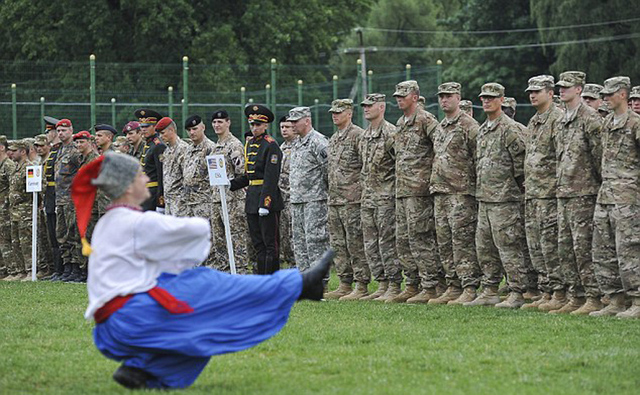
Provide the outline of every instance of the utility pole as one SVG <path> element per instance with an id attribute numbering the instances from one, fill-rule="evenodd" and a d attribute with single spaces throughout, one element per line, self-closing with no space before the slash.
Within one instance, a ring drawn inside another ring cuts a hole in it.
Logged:
<path id="1" fill-rule="evenodd" d="M 363 28 L 357 27 L 355 30 L 359 37 L 360 45 L 359 51 L 360 53 L 360 58 L 361 62 L 360 65 L 361 69 L 361 73 L 362 97 L 364 98 L 367 94 L 367 82 L 366 78 L 367 74 L 366 63 L 366 53 L 364 45 L 363 32 Z"/>

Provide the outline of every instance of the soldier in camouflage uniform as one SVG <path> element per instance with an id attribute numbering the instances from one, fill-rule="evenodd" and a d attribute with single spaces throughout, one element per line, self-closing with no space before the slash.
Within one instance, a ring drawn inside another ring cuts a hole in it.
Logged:
<path id="1" fill-rule="evenodd" d="M 237 270 L 238 274 L 250 274 L 249 261 L 249 246 L 251 242 L 247 225 L 247 218 L 245 212 L 246 188 L 230 192 L 227 186 L 226 197 L 230 228 Z M 212 114 L 211 123 L 217 138 L 215 145 L 214 154 L 223 155 L 225 159 L 227 176 L 230 180 L 245 174 L 244 146 L 230 131 L 231 120 L 226 110 L 218 110 Z M 212 232 L 221 236 L 225 234 L 220 194 L 216 187 L 213 195 L 214 207 Z M 217 237 L 215 264 L 217 269 L 224 271 L 230 271 L 225 237 Z"/>
<path id="2" fill-rule="evenodd" d="M 188 144 L 181 139 L 177 134 L 177 124 L 169 117 L 161 119 L 156 126 L 156 130 L 167 147 L 164 153 L 163 164 L 163 180 L 165 203 L 165 215 L 181 216 L 183 212 L 183 170 L 186 159 L 186 154 L 189 148 Z"/>
<path id="3" fill-rule="evenodd" d="M 11 277 L 15 274 L 11 271 L 14 252 L 11 239 L 11 232 L 10 211 L 9 198 L 10 180 L 15 170 L 15 163 L 8 157 L 7 153 L 9 145 L 6 136 L 0 134 L 0 278 Z"/>
<path id="4" fill-rule="evenodd" d="M 524 304 L 523 294 L 529 287 L 529 277 L 530 270 L 525 259 L 525 244 L 524 221 L 522 212 L 523 196 L 525 146 L 518 128 L 513 120 L 503 113 L 501 105 L 504 97 L 504 87 L 497 83 L 488 83 L 482 86 L 480 96 L 487 119 L 480 127 L 477 138 L 476 155 L 476 197 L 479 202 L 476 238 L 477 256 L 483 272 L 483 291 L 474 301 L 465 303 L 465 306 L 489 305 L 501 308 L 518 308 Z M 506 300 L 501 303 L 498 294 L 498 287 L 504 271 L 510 291 Z"/>
<path id="5" fill-rule="evenodd" d="M 537 274 L 537 279 L 531 285 L 536 284 L 543 294 L 540 299 L 524 305 L 523 308 L 536 308 L 550 300 L 552 293 L 564 293 L 566 289 L 560 269 L 557 250 L 558 243 L 557 222 L 556 177 L 556 160 L 555 143 L 557 123 L 564 113 L 553 104 L 554 78 L 546 74 L 529 78 L 527 90 L 531 103 L 537 112 L 528 123 L 528 137 L 525 141 L 526 153 L 524 165 L 525 179 L 525 230 L 532 264 Z"/>
<path id="6" fill-rule="evenodd" d="M 396 161 L 395 165 L 396 181 L 396 250 L 406 277 L 406 287 L 404 291 L 391 299 L 387 299 L 385 303 L 424 302 L 438 296 L 435 286 L 444 285 L 444 278 L 438 257 L 433 210 L 433 198 L 429 192 L 429 182 L 434 154 L 433 141 L 440 130 L 439 123 L 433 115 L 418 107 L 419 87 L 417 81 L 409 80 L 397 84 L 394 96 L 403 114 L 396 123 L 395 143 Z"/>
<path id="7" fill-rule="evenodd" d="M 13 272 L 15 273 L 14 280 L 31 281 L 31 272 L 32 212 L 32 200 L 31 193 L 26 192 L 26 179 L 27 171 L 26 167 L 33 165 L 28 156 L 29 147 L 27 142 L 23 140 L 18 140 L 13 142 L 9 148 L 15 152 L 14 157 L 16 164 L 14 172 L 11 176 L 9 194 L 11 229 L 11 236 L 14 252 Z"/>
<path id="8" fill-rule="evenodd" d="M 361 104 L 366 118 L 370 123 L 360 141 L 360 153 L 362 162 L 361 181 L 362 186 L 361 215 L 365 254 L 371 273 L 379 285 L 377 291 L 360 300 L 369 300 L 384 301 L 400 294 L 403 277 L 400 264 L 396 256 L 395 239 L 395 156 L 394 142 L 396 127 L 384 119 L 386 107 L 386 98 L 384 94 L 374 93 L 366 96 Z"/>
<path id="9" fill-rule="evenodd" d="M 205 126 L 200 116 L 194 114 L 185 121 L 186 129 L 192 143 L 187 152 L 183 170 L 184 212 L 181 216 L 190 217 L 201 217 L 210 221 L 213 229 L 213 222 L 212 218 L 214 209 L 213 194 L 219 192 L 210 185 L 207 166 L 206 157 L 214 153 L 215 148 L 215 144 L 205 136 Z M 224 237 L 224 234 L 217 234 L 211 231 L 211 249 L 208 259 L 202 264 L 213 268 L 216 254 L 215 247 L 217 238 Z"/>
<path id="10" fill-rule="evenodd" d="M 360 204 L 362 192 L 360 181 L 360 176 L 362 165 L 359 149 L 360 140 L 364 131 L 352 123 L 353 109 L 353 102 L 349 99 L 339 99 L 333 101 L 330 110 L 333 122 L 337 129 L 329 141 L 328 169 L 329 189 L 329 220 L 330 242 L 332 248 L 336 253 L 334 260 L 338 277 L 340 281 L 339 288 L 325 295 L 326 299 L 356 300 L 368 295 L 368 285 L 371 276 L 368 265 L 365 259 L 361 221 L 361 208 Z M 355 290 L 351 285 L 354 280 L 356 284 Z"/>
<path id="11" fill-rule="evenodd" d="M 473 103 L 469 100 L 461 100 L 459 104 L 459 106 L 460 110 L 464 112 L 472 118 L 473 118 Z"/>
<path id="12" fill-rule="evenodd" d="M 581 94 L 581 98 L 584 103 L 588 106 L 592 108 L 597 111 L 603 103 L 602 97 L 601 96 L 601 92 L 604 86 L 597 84 L 585 84 L 583 90 Z"/>
<path id="13" fill-rule="evenodd" d="M 476 141 L 479 127 L 478 123 L 459 108 L 461 85 L 455 81 L 439 85 L 438 92 L 439 103 L 446 117 L 440 123 L 441 128 L 434 141 L 434 160 L 430 183 L 430 191 L 434 196 L 434 212 L 439 253 L 440 258 L 445 271 L 447 291 L 439 297 L 429 300 L 428 304 L 462 304 L 474 300 L 480 280 L 480 268 L 477 261 L 475 243 L 475 231 L 477 219 L 477 203 L 475 199 L 475 163 Z"/>
<path id="14" fill-rule="evenodd" d="M 138 121 L 130 121 L 123 127 L 123 132 L 130 146 L 129 155 L 133 156 L 138 159 L 140 159 L 144 145 L 140 124 Z"/>
<path id="15" fill-rule="evenodd" d="M 293 244 L 291 228 L 290 179 L 290 159 L 293 146 L 297 137 L 293 130 L 293 126 L 284 115 L 279 121 L 280 133 L 284 140 L 280 148 L 283 155 L 279 185 L 283 201 L 284 207 L 280 214 L 280 251 L 281 261 L 290 267 L 295 267 L 295 261 L 293 249 Z"/>
<path id="16" fill-rule="evenodd" d="M 329 236 L 327 227 L 328 219 L 328 209 L 327 205 L 328 193 L 328 140 L 320 133 L 313 128 L 311 120 L 311 110 L 307 107 L 297 107 L 290 110 L 287 119 L 293 123 L 295 132 L 299 137 L 294 143 L 291 154 L 290 175 L 290 189 L 292 224 L 292 235 L 294 246 L 295 263 L 300 271 L 306 271 L 329 247 Z"/>
<path id="17" fill-rule="evenodd" d="M 605 81 L 602 92 L 612 112 L 606 119 L 602 131 L 602 184 L 599 191 L 594 216 L 593 257 L 595 272 L 600 288 L 611 299 L 608 306 L 589 315 L 595 316 L 615 315 L 620 318 L 640 318 L 640 116 L 628 108 L 628 99 L 631 86 L 629 77 L 614 77 Z M 632 306 L 625 311 L 625 294 L 632 299 Z"/>
<path id="18" fill-rule="evenodd" d="M 594 273 L 592 259 L 593 217 L 597 193 L 601 182 L 600 165 L 602 155 L 601 138 L 602 119 L 597 112 L 582 102 L 580 96 L 586 75 L 578 71 L 563 72 L 557 84 L 560 88 L 561 99 L 565 104 L 565 112 L 563 118 L 559 121 L 556 140 L 557 172 L 558 226 L 558 254 L 564 277 L 564 281 L 568 288 L 569 301 L 553 299 L 550 302 L 540 305 L 538 309 L 557 313 L 569 313 L 578 309 L 584 304 L 586 296 L 590 305 L 596 305 L 601 293 Z"/>
<path id="19" fill-rule="evenodd" d="M 631 89 L 630 97 L 631 107 L 632 111 L 636 113 L 636 114 L 640 114 L 640 86 L 636 86 Z"/>

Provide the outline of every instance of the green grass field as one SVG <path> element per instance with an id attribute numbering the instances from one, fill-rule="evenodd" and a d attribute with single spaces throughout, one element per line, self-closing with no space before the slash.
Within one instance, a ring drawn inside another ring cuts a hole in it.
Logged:
<path id="1" fill-rule="evenodd" d="M 637 394 L 640 387 L 640 321 L 552 315 L 534 312 L 442 306 L 387 305 L 373 302 L 299 302 L 294 308 L 289 322 L 277 336 L 250 350 L 213 358 L 197 382 L 183 393 L 192 394 L 479 394 L 588 394 Z M 36 284 L 0 282 L 0 393 L 92 394 L 97 393 L 128 393 L 110 378 L 118 364 L 101 356 L 93 345 L 91 335 L 92 323 L 83 320 L 86 303 L 85 285 L 40 282 Z"/>

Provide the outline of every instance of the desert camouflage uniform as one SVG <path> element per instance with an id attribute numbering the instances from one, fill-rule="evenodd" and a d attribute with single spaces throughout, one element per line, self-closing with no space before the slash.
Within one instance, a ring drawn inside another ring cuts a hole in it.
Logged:
<path id="1" fill-rule="evenodd" d="M 15 163 L 7 157 L 0 164 L 0 275 L 6 274 L 10 273 L 10 269 L 14 254 L 11 239 L 11 229 L 10 210 L 9 197 L 10 181 L 11 177 L 15 171 Z"/>
<path id="2" fill-rule="evenodd" d="M 295 142 L 291 153 L 290 180 L 291 213 L 292 219 L 292 235 L 294 247 L 295 262 L 300 271 L 306 271 L 329 247 L 329 236 L 327 227 L 328 219 L 328 209 L 327 205 L 328 193 L 327 153 L 328 139 L 313 128 L 305 137 L 298 138 Z"/>
<path id="3" fill-rule="evenodd" d="M 616 125 L 613 112 L 604 121 L 602 140 L 603 151 L 602 158 L 602 184 L 599 191 L 594 217 L 593 258 L 596 277 L 603 293 L 609 295 L 626 292 L 628 296 L 640 297 L 640 116 L 629 109 Z"/>
<path id="4" fill-rule="evenodd" d="M 593 270 L 592 257 L 593 220 L 597 192 L 601 183 L 600 169 L 602 153 L 601 136 L 602 119 L 597 112 L 581 102 L 574 113 L 567 120 L 567 113 L 558 123 L 556 152 L 557 160 L 558 236 L 558 254 L 564 281 L 573 297 L 582 297 L 586 296 L 598 298 L 601 293 Z"/>
<path id="5" fill-rule="evenodd" d="M 526 242 L 522 209 L 525 147 L 518 128 L 506 114 L 502 113 L 491 125 L 487 119 L 480 127 L 477 139 L 476 170 L 477 177 L 476 186 L 476 197 L 479 202 L 476 242 L 478 260 L 483 272 L 482 284 L 486 287 L 497 287 L 501 281 L 502 273 L 506 273 L 508 286 L 512 291 L 523 293 L 528 289 L 531 270 L 525 259 L 525 246 Z"/>
<path id="6" fill-rule="evenodd" d="M 250 274 L 249 258 L 248 248 L 252 245 L 249 235 L 245 207 L 246 189 L 242 189 L 231 192 L 226 186 L 226 200 L 229 217 L 230 230 L 232 239 L 237 273 L 242 274 Z M 244 145 L 234 136 L 229 133 L 229 137 L 221 141 L 220 139 L 215 143 L 214 154 L 225 155 L 227 176 L 230 180 L 245 173 L 244 152 Z M 217 186 L 213 193 L 213 224 L 212 231 L 218 235 L 215 248 L 216 252 L 214 267 L 219 270 L 230 272 L 230 268 L 227 250 L 221 200 Z"/>
<path id="7" fill-rule="evenodd" d="M 26 192 L 26 170 L 27 166 L 32 166 L 34 162 L 30 162 L 26 157 L 21 163 L 17 163 L 14 171 L 11 177 L 9 194 L 11 229 L 11 237 L 13 245 L 14 255 L 14 260 L 11 264 L 12 268 L 11 273 L 16 274 L 31 274 L 32 214 L 32 198 L 31 193 Z"/>
<path id="8" fill-rule="evenodd" d="M 472 286 L 478 288 L 481 271 L 476 257 L 475 236 L 477 217 L 477 203 L 475 199 L 475 162 L 476 142 L 479 126 L 477 122 L 461 110 L 453 119 L 444 118 L 434 140 L 434 160 L 430 183 L 430 191 L 434 196 L 434 213 L 439 254 L 445 273 L 447 285 L 459 288 Z"/>
<path id="9" fill-rule="evenodd" d="M 183 179 L 184 217 L 201 217 L 210 221 L 211 229 L 211 247 L 209 255 L 203 265 L 213 267 L 215 263 L 216 251 L 215 252 L 216 239 L 225 237 L 224 233 L 215 235 L 217 234 L 213 231 L 213 215 L 214 205 L 213 196 L 219 192 L 211 186 L 209 180 L 206 156 L 212 155 L 215 149 L 215 144 L 205 136 L 199 144 L 195 145 L 191 144 L 185 157 Z"/>
<path id="10" fill-rule="evenodd" d="M 361 216 L 365 253 L 373 277 L 377 282 L 386 281 L 398 284 L 402 282 L 401 266 L 396 256 L 395 233 L 395 161 L 394 138 L 396 127 L 391 123 L 384 120 L 376 130 L 369 126 L 362 136 L 360 151 L 363 165 L 361 175 L 362 185 Z"/>
<path id="11" fill-rule="evenodd" d="M 71 198 L 71 184 L 76 174 L 80 167 L 81 155 L 71 142 L 70 144 L 60 146 L 56 157 L 55 168 L 55 174 L 56 184 L 55 188 L 56 198 L 56 236 L 60 247 L 61 257 L 63 265 L 76 264 L 81 264 L 80 240 L 76 220 L 75 210 Z"/>
<path id="12" fill-rule="evenodd" d="M 436 243 L 435 222 L 433 211 L 433 197 L 428 193 L 434 153 L 433 148 L 433 141 L 440 128 L 438 121 L 432 114 L 419 108 L 410 117 L 401 116 L 396 125 L 395 141 L 396 161 L 395 165 L 396 181 L 396 250 L 406 277 L 406 285 L 420 286 L 424 289 L 434 288 L 440 283 L 444 283 L 443 272 L 439 262 Z"/>
<path id="13" fill-rule="evenodd" d="M 558 237 L 556 187 L 556 124 L 563 115 L 562 110 L 551 104 L 550 108 L 542 114 L 536 113 L 531 119 L 528 125 L 529 132 L 526 141 L 526 153 L 524 165 L 525 179 L 525 226 L 529 253 L 533 267 L 537 273 L 537 284 L 542 291 L 548 293 L 565 289 L 558 258 Z"/>
<path id="14" fill-rule="evenodd" d="M 293 244 L 291 228 L 291 213 L 290 190 L 290 161 L 292 148 L 295 140 L 291 141 L 284 141 L 280 148 L 282 152 L 283 156 L 281 167 L 279 186 L 284 205 L 284 209 L 280 213 L 280 253 L 281 261 L 290 267 L 295 267 L 295 261 L 293 249 Z"/>
<path id="15" fill-rule="evenodd" d="M 328 171 L 329 191 L 329 221 L 330 243 L 336 254 L 334 260 L 337 274 L 341 282 L 350 284 L 354 281 L 363 284 L 369 284 L 371 275 L 365 258 L 361 220 L 361 203 L 362 188 L 360 182 L 360 173 L 363 166 L 359 152 L 359 143 L 364 130 L 353 123 L 343 130 L 337 130 L 329 141 Z"/>
<path id="16" fill-rule="evenodd" d="M 180 138 L 178 136 L 173 146 L 168 145 L 163 155 L 163 181 L 165 204 L 165 215 L 182 216 L 184 209 L 182 208 L 183 202 L 183 170 L 190 145 Z"/>

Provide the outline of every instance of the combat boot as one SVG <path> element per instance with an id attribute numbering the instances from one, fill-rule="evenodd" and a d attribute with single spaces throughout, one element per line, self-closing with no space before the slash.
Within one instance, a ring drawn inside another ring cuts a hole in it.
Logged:
<path id="1" fill-rule="evenodd" d="M 385 294 L 387 290 L 389 285 L 389 281 L 380 281 L 378 287 L 378 288 L 374 293 L 370 294 L 367 296 L 360 298 L 360 300 L 373 300 Z"/>
<path id="2" fill-rule="evenodd" d="M 541 295 L 541 297 L 537 300 L 533 301 L 529 303 L 524 304 L 521 308 L 522 309 L 538 309 L 539 306 L 551 300 L 551 294 L 546 292 Z"/>
<path id="3" fill-rule="evenodd" d="M 460 296 L 456 299 L 448 302 L 447 304 L 450 305 L 461 305 L 465 303 L 473 301 L 477 296 L 476 293 L 476 288 L 472 286 L 469 286 L 464 288 L 464 290 Z"/>
<path id="4" fill-rule="evenodd" d="M 588 315 L 591 316 L 597 317 L 604 316 L 614 316 L 625 311 L 626 310 L 624 293 L 619 293 L 610 295 L 610 301 L 609 305 L 598 311 L 592 312 Z"/>
<path id="5" fill-rule="evenodd" d="M 384 302 L 397 296 L 401 293 L 401 283 L 389 283 L 389 285 L 386 292 L 381 296 L 373 300 L 377 301 Z"/>
<path id="6" fill-rule="evenodd" d="M 541 297 L 541 293 L 539 292 L 540 291 L 536 289 L 534 290 L 528 290 L 523 294 L 522 295 L 524 299 L 529 300 L 536 301 L 540 299 Z"/>
<path id="7" fill-rule="evenodd" d="M 494 306 L 500 302 L 500 298 L 498 294 L 498 286 L 486 286 L 483 290 L 481 294 L 475 299 L 473 301 L 464 303 L 463 306 Z"/>
<path id="8" fill-rule="evenodd" d="M 510 290 L 508 285 L 506 284 L 502 286 L 501 286 L 498 291 L 498 295 L 501 296 L 506 296 L 509 294 Z"/>
<path id="9" fill-rule="evenodd" d="M 450 286 L 446 290 L 443 294 L 436 298 L 428 300 L 428 304 L 446 304 L 451 301 L 456 300 L 463 293 L 462 289 L 458 287 Z M 410 303 L 410 301 L 407 302 Z"/>
<path id="10" fill-rule="evenodd" d="M 324 295 L 324 299 L 333 300 L 337 300 L 344 296 L 348 295 L 349 294 L 353 291 L 351 284 L 349 283 L 340 282 L 339 287 L 335 290 L 331 292 L 329 292 Z"/>
<path id="11" fill-rule="evenodd" d="M 81 277 L 81 270 L 79 266 L 79 264 L 72 264 L 71 274 L 64 280 L 62 281 L 67 282 L 77 282 Z"/>
<path id="12" fill-rule="evenodd" d="M 521 307 L 525 302 L 524 298 L 522 293 L 518 292 L 512 291 L 504 301 L 495 305 L 496 308 L 504 308 L 517 309 Z"/>
<path id="13" fill-rule="evenodd" d="M 392 298 L 387 299 L 384 303 L 405 303 L 409 299 L 419 294 L 419 290 L 417 285 L 407 285 L 404 291 Z"/>
<path id="14" fill-rule="evenodd" d="M 616 317 L 619 318 L 631 319 L 633 318 L 637 319 L 640 318 L 640 297 L 633 297 L 632 305 L 628 309 L 623 312 L 616 314 Z"/>
<path id="15" fill-rule="evenodd" d="M 566 292 L 563 290 L 556 290 L 553 294 L 550 300 L 538 306 L 538 310 L 547 312 L 553 310 L 559 309 L 565 305 L 568 301 L 566 297 Z"/>
<path id="16" fill-rule="evenodd" d="M 576 310 L 570 313 L 572 315 L 588 315 L 592 312 L 598 311 L 604 308 L 604 305 L 601 303 L 600 298 L 587 297 L 586 303 Z"/>
<path id="17" fill-rule="evenodd" d="M 63 267 L 63 272 L 62 274 L 57 281 L 65 281 L 71 276 L 72 272 L 72 264 L 65 264 Z"/>
<path id="18" fill-rule="evenodd" d="M 418 304 L 427 303 L 431 300 L 438 298 L 438 293 L 436 288 L 426 288 L 428 289 L 423 289 L 420 293 L 406 300 L 407 303 L 412 304 Z"/>
<path id="19" fill-rule="evenodd" d="M 31 272 L 26 272 L 25 274 L 24 272 L 23 278 L 20 280 L 23 282 L 27 282 L 32 281 L 32 276 Z"/>
<path id="20" fill-rule="evenodd" d="M 564 306 L 559 309 L 549 311 L 550 314 L 567 314 L 577 310 L 585 304 L 585 297 L 578 297 L 570 296 L 568 302 Z"/>
<path id="21" fill-rule="evenodd" d="M 6 281 L 15 281 L 16 277 L 16 275 L 11 275 L 11 274 L 9 275 L 2 280 Z"/>
<path id="22" fill-rule="evenodd" d="M 340 301 L 358 300 L 369 295 L 368 293 L 368 289 L 367 284 L 358 282 L 356 282 L 356 286 L 354 290 L 350 293 L 347 295 L 340 297 Z"/>

